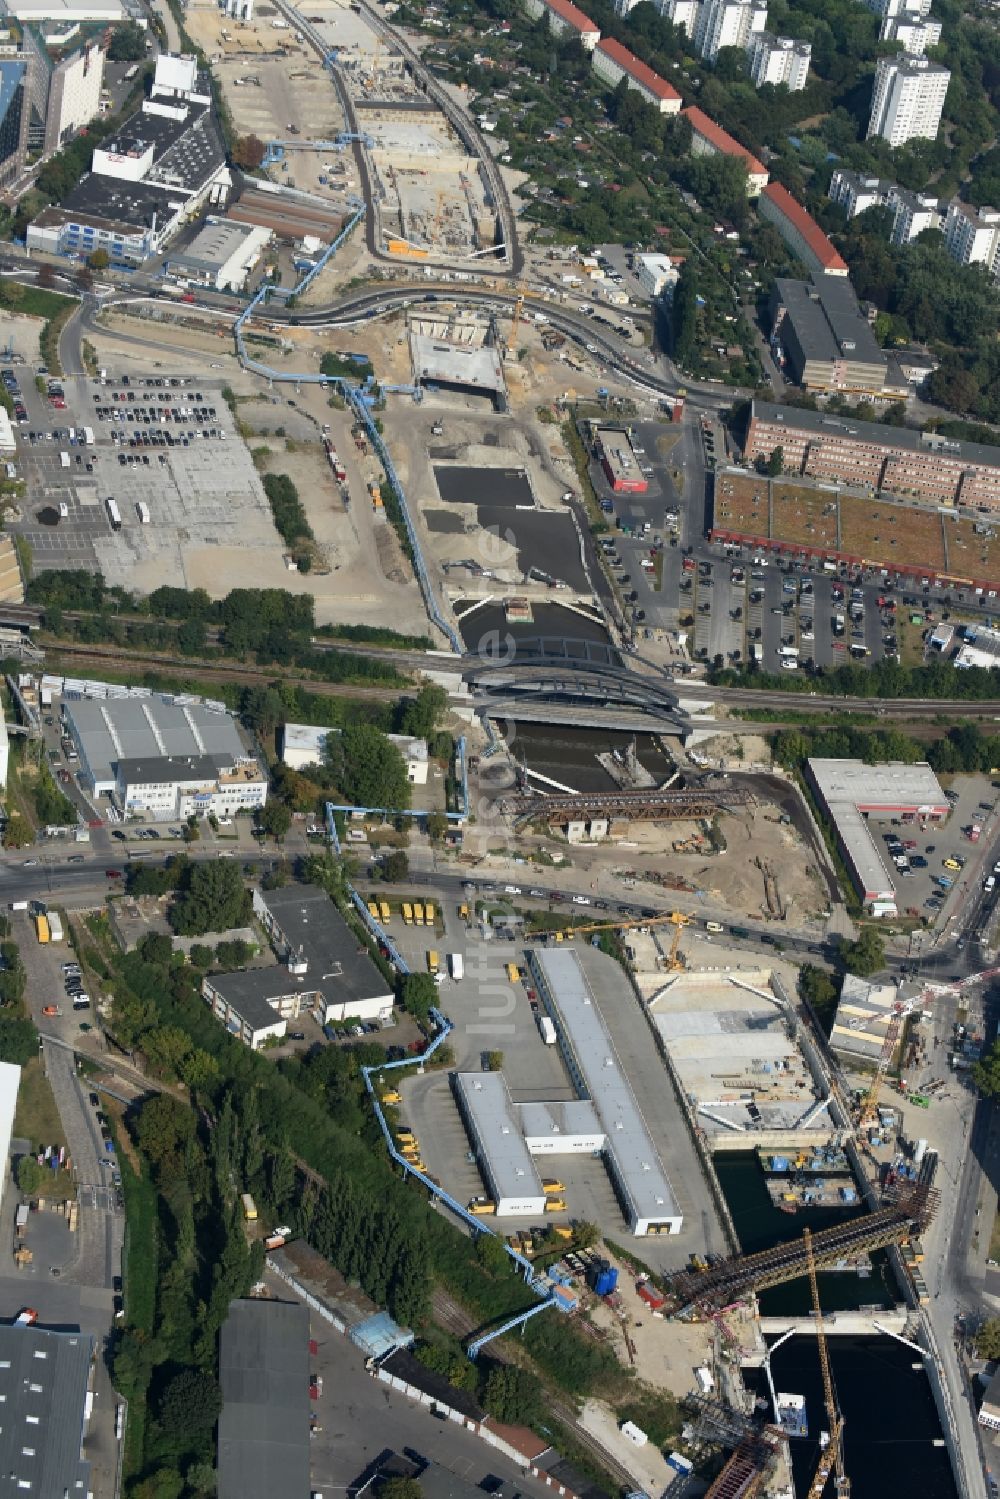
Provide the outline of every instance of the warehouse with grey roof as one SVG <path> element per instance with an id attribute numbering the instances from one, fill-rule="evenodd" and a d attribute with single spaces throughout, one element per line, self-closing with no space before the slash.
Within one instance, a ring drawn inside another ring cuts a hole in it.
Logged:
<path id="1" fill-rule="evenodd" d="M 305 1305 L 268 1299 L 233 1300 L 220 1334 L 220 1381 L 223 1403 L 218 1426 L 218 1499 L 310 1499 L 309 1313 Z"/>
<path id="2" fill-rule="evenodd" d="M 58 1331 L 17 1323 L 0 1325 L 0 1469 L 5 1493 L 21 1493 L 43 1499 L 55 1496 L 86 1499 L 91 1487 L 91 1466 L 82 1453 L 93 1340 L 79 1331 Z"/>

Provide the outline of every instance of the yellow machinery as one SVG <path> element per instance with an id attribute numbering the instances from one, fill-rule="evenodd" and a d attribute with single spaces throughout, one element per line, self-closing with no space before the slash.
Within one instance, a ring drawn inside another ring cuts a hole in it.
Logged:
<path id="1" fill-rule="evenodd" d="M 843 1419 L 837 1405 L 831 1374 L 821 1306 L 819 1296 L 815 1258 L 813 1253 L 811 1232 L 807 1227 L 803 1234 L 814 1315 L 824 1394 L 824 1400 L 829 1426 L 829 1443 L 821 1451 L 813 1478 L 807 1493 L 807 1499 L 821 1499 L 830 1475 L 833 1471 L 837 1499 L 849 1499 L 851 1486 L 843 1467 Z"/>
<path id="2" fill-rule="evenodd" d="M 576 936 L 604 930 L 622 932 L 634 929 L 669 924 L 674 926 L 675 930 L 667 960 L 667 967 L 672 973 L 684 968 L 684 961 L 678 953 L 682 930 L 694 920 L 692 916 L 676 911 L 660 916 L 635 918 L 623 921 L 587 923 L 547 934 L 551 940 L 559 941 Z"/>

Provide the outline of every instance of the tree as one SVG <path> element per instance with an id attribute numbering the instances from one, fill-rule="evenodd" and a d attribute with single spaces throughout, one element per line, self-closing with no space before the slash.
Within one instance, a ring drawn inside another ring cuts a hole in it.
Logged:
<path id="1" fill-rule="evenodd" d="M 508 1269 L 513 1262 L 510 1260 L 503 1242 L 497 1235 L 489 1231 L 484 1231 L 477 1236 L 475 1244 L 477 1260 L 491 1275 L 499 1275 Z"/>
<path id="2" fill-rule="evenodd" d="M 251 901 L 237 864 L 223 861 L 214 861 L 194 865 L 190 871 L 187 888 L 175 901 L 170 910 L 169 919 L 175 932 L 187 936 L 200 936 L 210 932 L 219 932 L 246 925 L 250 917 Z"/>
<path id="3" fill-rule="evenodd" d="M 292 814 L 288 806 L 279 800 L 271 799 L 257 812 L 257 825 L 264 833 L 277 839 L 284 837 L 288 832 L 292 823 Z"/>
<path id="4" fill-rule="evenodd" d="M 160 1094 L 145 1103 L 140 1113 L 137 1126 L 137 1140 L 140 1148 L 163 1178 L 178 1178 L 183 1174 L 185 1150 L 195 1136 L 195 1116 L 190 1109 L 168 1094 Z"/>
<path id="5" fill-rule="evenodd" d="M 1000 1358 L 1000 1319 L 992 1318 L 984 1322 L 975 1335 L 976 1350 L 981 1359 L 994 1360 Z"/>
<path id="6" fill-rule="evenodd" d="M 110 257 L 108 251 L 101 246 L 92 252 L 88 257 L 87 263 L 91 269 L 97 271 L 107 269 L 110 263 Z"/>
<path id="7" fill-rule="evenodd" d="M 383 809 L 409 808 L 410 788 L 405 763 L 399 750 L 381 731 L 369 724 L 360 723 L 347 726 L 341 734 L 328 736 L 326 747 L 327 758 L 346 799 L 355 805 Z"/>
<path id="8" fill-rule="evenodd" d="M 395 1476 L 381 1480 L 377 1486 L 377 1493 L 378 1499 L 423 1499 L 423 1491 L 418 1480 L 410 1477 Z"/>
<path id="9" fill-rule="evenodd" d="M 688 363 L 695 351 L 698 307 L 695 274 L 691 261 L 687 260 L 680 274 L 674 292 L 672 304 L 672 352 L 675 359 L 682 364 Z"/>
<path id="10" fill-rule="evenodd" d="M 37 286 L 42 289 L 51 289 L 55 281 L 55 268 L 47 262 L 43 262 L 38 266 Z M 54 628 L 51 619 L 51 612 L 47 610 L 47 622 L 50 628 Z M 45 387 L 43 383 L 42 393 L 45 394 Z"/>
<path id="11" fill-rule="evenodd" d="M 769 477 L 777 477 L 781 476 L 784 470 L 784 451 L 783 446 L 779 445 L 772 450 L 766 466 L 766 472 Z"/>
<path id="12" fill-rule="evenodd" d="M 839 996 L 839 986 L 830 974 L 815 965 L 804 964 L 799 971 L 799 984 L 802 995 L 808 1001 L 819 1018 L 828 1027 L 831 1022 Z"/>
<path id="13" fill-rule="evenodd" d="M 435 811 L 429 814 L 425 820 L 425 825 L 428 836 L 434 842 L 439 842 L 443 840 L 448 830 L 448 819 L 444 813 Z"/>
<path id="14" fill-rule="evenodd" d="M 982 1095 L 993 1100 L 1000 1096 L 1000 1040 L 997 1040 L 991 1047 L 971 1068 L 971 1076 L 973 1084 Z"/>
<path id="15" fill-rule="evenodd" d="M 412 973 L 407 975 L 403 982 L 401 994 L 403 1005 L 419 1022 L 427 1022 L 431 1008 L 438 1004 L 438 991 L 432 975 L 425 973 Z"/>
<path id="16" fill-rule="evenodd" d="M 510 1424 L 529 1424 L 539 1414 L 542 1407 L 540 1381 L 530 1370 L 503 1364 L 492 1369 L 487 1379 L 483 1403 L 485 1409 L 498 1420 Z"/>
<path id="17" fill-rule="evenodd" d="M 487 1062 L 488 1070 L 497 1072 L 502 1071 L 504 1062 L 504 1054 L 502 1050 L 492 1050 L 487 1053 Z"/>
<path id="18" fill-rule="evenodd" d="M 873 926 L 865 926 L 856 942 L 841 941 L 840 955 L 848 971 L 860 977 L 869 977 L 885 968 L 885 955 L 884 942 L 880 933 Z"/>
<path id="19" fill-rule="evenodd" d="M 245 136 L 240 136 L 234 141 L 232 149 L 232 159 L 235 165 L 247 171 L 260 169 L 266 150 L 264 142 L 253 133 Z"/>
<path id="20" fill-rule="evenodd" d="M 0 1060 L 23 1066 L 38 1054 L 38 1034 L 30 1019 L 1 1017 L 0 1022 Z"/>
<path id="21" fill-rule="evenodd" d="M 164 1390 L 159 1405 L 159 1417 L 165 1436 L 185 1445 L 192 1434 L 209 1430 L 214 1426 L 222 1407 L 222 1397 L 218 1382 L 213 1375 L 202 1370 L 192 1368 L 183 1370 L 171 1379 Z"/>
<path id="22" fill-rule="evenodd" d="M 428 683 L 421 687 L 416 698 L 404 700 L 400 717 L 400 732 L 427 740 L 432 736 L 448 707 L 448 698 L 446 690 L 438 684 Z"/>
<path id="23" fill-rule="evenodd" d="M 397 883 L 407 878 L 409 870 L 408 858 L 406 852 L 400 849 L 391 849 L 384 856 L 381 867 L 382 876 L 386 882 Z"/>
<path id="24" fill-rule="evenodd" d="M 598 1225 L 588 1220 L 576 1220 L 573 1224 L 573 1232 L 575 1245 L 581 1249 L 593 1248 L 602 1238 L 601 1230 Z"/>
<path id="25" fill-rule="evenodd" d="M 16 1179 L 19 1190 L 27 1196 L 33 1196 L 39 1191 L 46 1176 L 45 1168 L 39 1164 L 36 1158 L 30 1155 L 25 1155 L 18 1159 L 16 1171 Z"/>
<path id="26" fill-rule="evenodd" d="M 131 22 L 114 29 L 107 53 L 109 60 L 116 62 L 136 62 L 144 59 L 146 54 L 146 40 L 144 31 L 136 24 Z"/>

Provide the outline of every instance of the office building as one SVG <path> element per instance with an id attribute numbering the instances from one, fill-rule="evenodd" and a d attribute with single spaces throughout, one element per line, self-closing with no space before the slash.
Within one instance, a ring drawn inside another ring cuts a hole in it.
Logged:
<path id="1" fill-rule="evenodd" d="M 187 247 L 169 254 L 164 267 L 167 275 L 213 289 L 239 291 L 244 288 L 250 273 L 273 236 L 271 230 L 237 222 L 210 217 Z"/>
<path id="2" fill-rule="evenodd" d="M 55 1331 L 32 1324 L 0 1324 L 0 1406 L 4 1415 L 0 1427 L 0 1468 L 8 1494 L 23 1494 L 45 1499 L 87 1499 L 92 1485 L 91 1465 L 82 1454 L 88 1410 L 88 1387 L 94 1350 L 92 1337 L 79 1331 Z"/>
<path id="3" fill-rule="evenodd" d="M 150 95 L 137 113 L 123 123 L 113 139 L 102 143 L 93 153 L 91 169 L 60 206 L 43 210 L 27 228 L 27 247 L 60 254 L 85 256 L 103 248 L 115 263 L 137 264 L 164 249 L 181 227 L 207 205 L 220 206 L 226 202 L 233 182 L 226 164 L 226 147 L 212 111 L 209 81 L 197 74 L 196 59 L 160 54 Z"/>
<path id="4" fill-rule="evenodd" d="M 757 88 L 766 84 L 785 85 L 791 93 L 805 89 L 811 58 L 811 43 L 779 36 L 766 31 L 752 33 L 747 44 L 748 66 L 752 80 Z"/>
<path id="5" fill-rule="evenodd" d="M 1000 513 L 1000 448 L 962 441 L 931 432 L 921 432 L 763 402 L 753 401 L 743 455 L 751 463 L 769 458 L 776 447 L 782 447 L 785 473 L 811 477 L 819 481 L 855 486 L 934 507 L 951 508 L 961 507 L 992 514 Z"/>
<path id="6" fill-rule="evenodd" d="M 867 137 L 882 137 L 895 149 L 914 139 L 936 139 L 951 73 L 947 68 L 921 57 L 910 57 L 904 51 L 893 58 L 878 59 Z"/>
<path id="7" fill-rule="evenodd" d="M 229 1032 L 255 1051 L 269 1038 L 282 1039 L 289 1023 L 309 1013 L 319 1026 L 347 1021 L 380 1022 L 392 1017 L 393 991 L 369 957 L 368 952 L 326 894 L 315 886 L 293 886 L 266 892 L 253 891 L 253 912 L 268 936 L 278 960 L 275 964 L 205 977 L 201 995 Z"/>
<path id="8" fill-rule="evenodd" d="M 696 23 L 694 44 L 702 58 L 709 62 L 714 62 L 720 50 L 727 47 L 747 48 L 753 34 L 765 30 L 767 22 L 767 7 L 758 0 L 703 0 Z"/>
<path id="9" fill-rule="evenodd" d="M 232 1301 L 220 1332 L 219 1370 L 222 1404 L 218 1427 L 217 1499 L 310 1499 L 311 1432 L 310 1427 L 310 1333 L 308 1308 L 302 1304 L 267 1298 Z"/>
<path id="10" fill-rule="evenodd" d="M 881 395 L 886 385 L 888 362 L 858 304 L 849 279 L 814 274 L 809 282 L 778 278 L 771 300 L 771 343 L 777 359 L 795 381 L 811 391 Z"/>
<path id="11" fill-rule="evenodd" d="M 153 821 L 177 820 L 193 814 L 226 816 L 265 805 L 268 782 L 252 748 L 243 741 L 236 721 L 224 707 L 151 693 L 146 696 L 101 699 L 64 696 L 61 710 L 63 727 L 79 754 L 81 784 L 93 797 L 109 796 L 122 813 Z"/>
<path id="12" fill-rule="evenodd" d="M 681 97 L 673 87 L 616 40 L 605 39 L 598 44 L 593 53 L 593 68 L 598 77 L 615 88 L 625 78 L 629 89 L 636 91 L 661 114 L 676 114 L 680 111 Z"/>
<path id="13" fill-rule="evenodd" d="M 683 114 L 691 126 L 692 138 L 691 150 L 693 155 L 724 155 L 735 156 L 745 163 L 747 170 L 747 192 L 749 197 L 757 197 L 769 181 L 768 171 L 758 159 L 699 108 L 693 105 L 684 110 Z"/>
<path id="14" fill-rule="evenodd" d="M 527 14 L 534 19 L 539 19 L 543 14 L 547 16 L 550 31 L 556 36 L 577 35 L 586 51 L 592 52 L 601 38 L 600 28 L 581 10 L 569 0 L 524 0 L 524 8 Z"/>
<path id="15" fill-rule="evenodd" d="M 29 53 L 21 51 L 15 55 L 0 57 L 0 188 L 8 188 L 20 178 L 25 169 L 31 113 L 30 75 L 33 59 Z"/>
<path id="16" fill-rule="evenodd" d="M 848 266 L 815 221 L 781 184 L 771 182 L 762 192 L 758 201 L 758 209 L 762 217 L 773 224 L 792 252 L 812 270 L 831 276 L 848 277 Z"/>
<path id="17" fill-rule="evenodd" d="M 694 36 L 701 7 L 702 0 L 657 0 L 657 8 L 660 14 L 670 20 L 674 26 L 685 31 L 689 39 Z"/>
<path id="18" fill-rule="evenodd" d="M 809 759 L 806 766 L 807 778 L 820 806 L 832 825 L 839 847 L 860 899 L 872 915 L 897 915 L 895 879 L 889 871 L 883 843 L 872 836 L 869 820 L 932 823 L 943 820 L 951 808 L 931 767 L 923 762 L 912 764 L 893 762 L 872 766 L 860 761 L 829 759 Z"/>
<path id="19" fill-rule="evenodd" d="M 941 23 L 932 19 L 918 10 L 907 10 L 897 15 L 887 15 L 883 18 L 880 33 L 880 40 L 896 42 L 908 56 L 923 57 L 928 47 L 936 46 L 940 42 L 942 28 Z"/>
<path id="20" fill-rule="evenodd" d="M 951 258 L 961 265 L 982 265 L 990 276 L 995 277 L 1000 273 L 1000 212 L 991 207 L 983 207 L 978 210 L 969 205 L 956 200 L 949 204 L 942 227 L 946 247 Z"/>
<path id="21" fill-rule="evenodd" d="M 916 17 L 922 19 L 928 16 L 931 8 L 932 0 L 865 0 L 869 8 L 881 17 L 883 21 L 904 17 Z"/>

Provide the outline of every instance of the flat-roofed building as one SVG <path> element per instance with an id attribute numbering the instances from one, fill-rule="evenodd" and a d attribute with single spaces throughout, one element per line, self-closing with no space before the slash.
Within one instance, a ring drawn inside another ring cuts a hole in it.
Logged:
<path id="1" fill-rule="evenodd" d="M 542 1003 L 555 1025 L 563 1059 L 580 1098 L 591 1103 L 605 1135 L 604 1161 L 630 1230 L 635 1235 L 680 1232 L 683 1217 L 675 1193 L 617 1053 L 596 996 L 578 954 L 569 948 L 533 949 L 528 959 Z"/>
<path id="2" fill-rule="evenodd" d="M 812 270 L 834 276 L 848 277 L 848 266 L 816 222 L 794 198 L 782 184 L 771 182 L 762 192 L 759 199 L 759 211 L 764 218 L 773 224 L 792 252 Z"/>
<path id="3" fill-rule="evenodd" d="M 595 48 L 592 55 L 592 65 L 597 76 L 615 87 L 625 78 L 628 88 L 636 91 L 659 112 L 665 114 L 679 114 L 682 99 L 676 89 L 620 43 L 611 39 L 604 39 Z"/>
<path id="4" fill-rule="evenodd" d="M 867 134 L 869 138 L 880 136 L 895 149 L 914 139 L 936 139 L 951 74 L 948 69 L 925 58 L 901 53 L 894 58 L 882 57 L 877 62 L 870 119 Z"/>
<path id="5" fill-rule="evenodd" d="M 841 993 L 829 1038 L 831 1047 L 839 1053 L 865 1063 L 878 1062 L 886 1042 L 886 1037 L 899 1000 L 898 986 L 894 983 L 874 983 L 849 973 L 843 977 Z"/>
<path id="6" fill-rule="evenodd" d="M 242 290 L 250 272 L 273 237 L 271 229 L 258 227 L 232 220 L 209 218 L 190 243 L 185 247 L 170 254 L 165 264 L 165 273 L 217 290 Z"/>
<path id="7" fill-rule="evenodd" d="M 55 1331 L 36 1325 L 0 1324 L 0 1405 L 4 1413 L 0 1428 L 0 1468 L 7 1493 L 33 1496 L 42 1499 L 86 1499 L 91 1490 L 91 1466 L 82 1453 L 88 1409 L 87 1399 L 94 1339 L 80 1331 Z"/>
<path id="8" fill-rule="evenodd" d="M 772 346 L 794 380 L 809 390 L 880 394 L 887 388 L 888 362 L 860 308 L 851 283 L 846 279 L 814 273 L 809 282 L 781 278 L 776 281 L 771 303 Z"/>
<path id="9" fill-rule="evenodd" d="M 615 493 L 644 494 L 648 489 L 648 481 L 642 473 L 628 434 L 624 429 L 601 427 L 596 434 L 598 456 L 608 482 Z"/>
<path id="10" fill-rule="evenodd" d="M 766 168 L 754 155 L 699 108 L 691 105 L 682 112 L 692 127 L 692 155 L 723 155 L 732 156 L 743 161 L 747 169 L 747 191 L 749 197 L 756 197 L 768 183 L 769 174 Z"/>
<path id="11" fill-rule="evenodd" d="M 529 1151 L 534 1156 L 544 1155 L 595 1154 L 604 1150 L 606 1135 L 593 1104 L 586 1100 L 578 1099 L 553 1103 L 529 1102 L 517 1106 L 517 1117 Z"/>
<path id="12" fill-rule="evenodd" d="M 827 195 L 832 202 L 843 208 L 848 219 L 858 216 L 873 207 L 883 206 L 886 202 L 889 191 L 893 185 L 890 181 L 844 168 L 837 168 L 832 175 Z"/>
<path id="13" fill-rule="evenodd" d="M 747 56 L 750 75 L 757 88 L 766 84 L 786 86 L 790 92 L 802 91 L 806 87 L 811 59 L 811 44 L 807 41 L 775 35 L 767 31 L 753 33 L 747 42 Z"/>
<path id="14" fill-rule="evenodd" d="M 764 402 L 753 401 L 743 456 L 752 461 L 769 458 L 776 448 L 782 448 L 784 473 L 866 488 L 940 507 L 962 506 L 987 513 L 1000 513 L 1000 447 L 965 442 L 928 432 L 920 432 Z"/>
<path id="15" fill-rule="evenodd" d="M 321 765 L 325 762 L 327 743 L 331 735 L 336 736 L 340 731 L 324 726 L 287 723 L 281 729 L 283 763 L 293 769 L 301 769 L 309 765 Z M 427 740 L 414 736 L 391 734 L 386 738 L 397 747 L 405 762 L 408 782 L 413 785 L 425 785 L 428 779 L 429 751 Z"/>
<path id="16" fill-rule="evenodd" d="M 807 761 L 807 777 L 821 806 L 833 826 L 838 844 L 861 901 L 873 915 L 897 915 L 896 885 L 885 854 L 872 835 L 868 820 L 898 819 L 927 823 L 940 821 L 947 816 L 950 806 L 931 767 L 927 763 L 907 764 L 896 762 L 870 766 L 861 761 L 813 758 Z"/>
<path id="17" fill-rule="evenodd" d="M 233 1300 L 221 1329 L 219 1378 L 223 1401 L 218 1426 L 218 1499 L 309 1499 L 311 1454 L 309 1312 L 306 1305 L 269 1298 Z"/>
<path id="18" fill-rule="evenodd" d="M 520 1125 L 505 1077 L 501 1072 L 456 1073 L 454 1080 L 456 1098 L 486 1187 L 495 1204 L 497 1216 L 535 1216 L 545 1211 L 545 1195 L 540 1178 Z"/>

